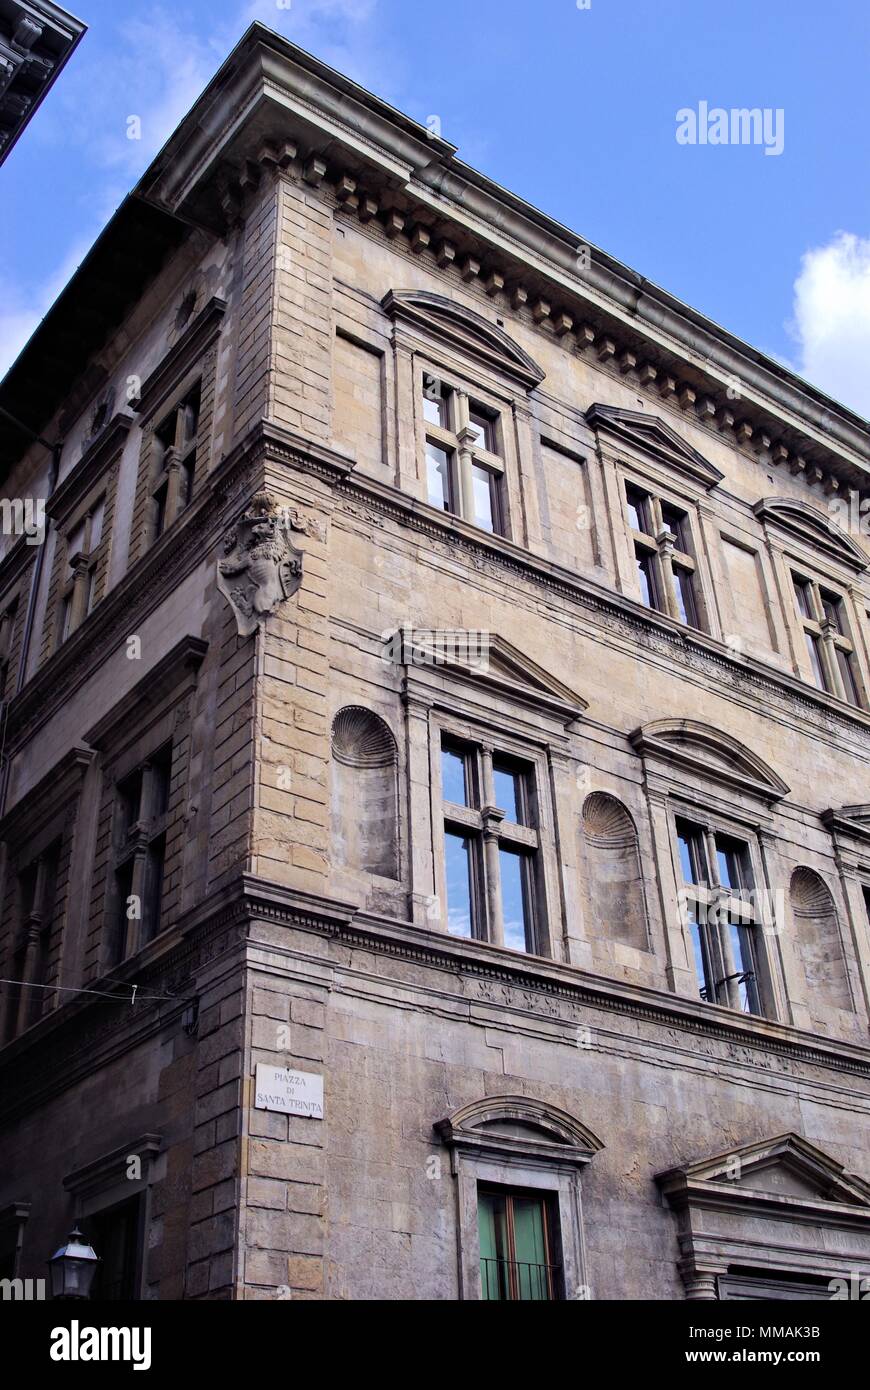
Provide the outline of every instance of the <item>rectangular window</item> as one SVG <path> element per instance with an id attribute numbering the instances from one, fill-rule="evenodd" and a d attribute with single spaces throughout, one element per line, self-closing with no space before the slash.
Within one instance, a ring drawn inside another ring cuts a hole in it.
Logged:
<path id="1" fill-rule="evenodd" d="M 172 746 L 168 743 L 121 781 L 116 788 L 114 872 L 116 915 L 113 963 L 126 959 L 155 937 L 161 930 L 166 851 L 166 834 L 170 794 Z"/>
<path id="2" fill-rule="evenodd" d="M 518 825 L 528 826 L 532 824 L 531 817 L 529 779 L 527 771 L 511 761 L 493 758 L 493 780 L 496 805 L 505 812 L 506 819 Z"/>
<path id="3" fill-rule="evenodd" d="M 448 930 L 456 935 L 490 941 L 516 951 L 535 952 L 541 947 L 539 838 L 533 773 L 530 765 L 477 744 L 462 744 L 444 737 L 441 749 L 441 790 L 444 831 L 444 863 Z"/>
<path id="4" fill-rule="evenodd" d="M 691 572 L 675 564 L 673 568 L 677 603 L 681 619 L 687 626 L 698 627 L 698 619 L 694 588 L 694 576 Z"/>
<path id="5" fill-rule="evenodd" d="M 499 851 L 500 881 L 503 913 L 504 944 L 511 949 L 519 951 L 535 951 L 535 935 L 533 911 L 534 893 L 531 856 L 501 844 Z"/>
<path id="6" fill-rule="evenodd" d="M 452 500 L 453 494 L 451 460 L 451 453 L 427 440 L 426 449 L 428 496 L 429 504 L 447 512 L 454 510 Z"/>
<path id="7" fill-rule="evenodd" d="M 481 1275 L 481 1295 L 484 1300 L 519 1301 L 554 1301 L 561 1298 L 561 1266 L 557 1259 L 556 1216 L 552 1199 L 547 1195 L 480 1186 L 478 1190 L 478 1217 Z"/>
<path id="8" fill-rule="evenodd" d="M 653 554 L 636 545 L 635 552 L 642 599 L 646 606 L 655 609 L 660 609 L 660 605 L 657 587 L 657 579 L 655 569 L 655 560 Z"/>
<path id="9" fill-rule="evenodd" d="M 155 430 L 155 453 L 156 461 L 151 489 L 152 507 L 152 538 L 157 540 L 191 502 L 196 479 L 197 442 L 199 426 L 201 383 L 197 383 L 172 410 Z"/>
<path id="10" fill-rule="evenodd" d="M 445 745 L 442 749 L 442 787 L 443 799 L 465 807 L 469 804 L 468 795 L 468 756 L 461 750 Z"/>
<path id="11" fill-rule="evenodd" d="M 448 430 L 450 426 L 449 391 L 439 379 L 424 372 L 423 379 L 423 414 L 426 421 Z"/>
<path id="12" fill-rule="evenodd" d="M 17 871 L 17 943 L 13 965 L 13 1000 L 8 1013 L 7 1037 L 11 1038 L 37 1021 L 42 1015 L 47 992 L 44 987 L 47 983 L 52 937 L 58 918 L 57 885 L 62 839 L 58 838 Z"/>
<path id="13" fill-rule="evenodd" d="M 702 608 L 689 513 L 628 481 L 625 485 L 626 514 L 633 544 L 641 599 L 646 606 L 678 620 L 691 627 L 702 628 Z"/>
<path id="14" fill-rule="evenodd" d="M 859 707 L 863 704 L 857 678 L 857 656 L 850 636 L 844 601 L 841 596 L 820 586 L 817 582 L 793 571 L 792 577 L 798 613 L 804 634 L 811 676 L 818 688 Z"/>
<path id="15" fill-rule="evenodd" d="M 76 630 L 93 609 L 98 599 L 98 567 L 103 539 L 106 498 L 104 494 L 91 504 L 85 513 L 64 536 L 65 564 L 61 588 L 55 640 L 59 646 Z"/>
<path id="16" fill-rule="evenodd" d="M 632 485 L 627 483 L 626 491 L 627 508 L 631 527 L 634 531 L 651 537 L 653 533 L 653 523 L 651 519 L 650 500 L 648 495 Z"/>
<path id="17" fill-rule="evenodd" d="M 500 429 L 498 413 L 472 399 L 463 391 L 448 385 L 430 373 L 422 373 L 422 411 L 425 433 L 427 496 L 430 505 L 455 515 L 493 534 L 506 534 L 506 510 L 504 496 L 504 464 L 500 450 Z"/>
<path id="18" fill-rule="evenodd" d="M 135 1197 L 115 1207 L 87 1218 L 85 1224 L 85 1233 L 99 1257 L 91 1298 L 98 1302 L 135 1301 L 138 1297 L 139 1253 L 139 1234 L 141 1197 Z"/>
<path id="19" fill-rule="evenodd" d="M 683 890 L 682 896 L 699 994 L 706 1002 L 718 1003 L 757 1015 L 762 1014 L 757 953 L 759 921 L 754 895 L 754 882 L 749 844 L 712 828 L 677 819 L 676 834 Z"/>
<path id="20" fill-rule="evenodd" d="M 17 598 L 9 603 L 0 617 L 0 701 L 10 698 L 12 693 L 12 681 L 11 660 L 12 648 L 18 602 Z"/>
<path id="21" fill-rule="evenodd" d="M 497 516 L 499 477 L 492 470 L 476 464 L 471 467 L 474 504 L 474 523 L 482 529 L 492 532 L 498 531 Z"/>
<path id="22" fill-rule="evenodd" d="M 447 887 L 448 929 L 454 935 L 469 938 L 475 935 L 474 855 L 476 850 L 476 842 L 458 832 L 445 830 L 445 860 Z"/>

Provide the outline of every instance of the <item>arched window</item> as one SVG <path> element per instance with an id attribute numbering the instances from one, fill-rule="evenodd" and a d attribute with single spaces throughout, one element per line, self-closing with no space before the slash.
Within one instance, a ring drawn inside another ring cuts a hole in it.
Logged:
<path id="1" fill-rule="evenodd" d="M 852 1010 L 853 1006 L 835 905 L 828 887 L 817 873 L 807 867 L 800 867 L 791 875 L 790 896 L 795 930 L 797 954 L 806 976 L 809 1006 L 812 1013 L 814 1004 L 827 1008 Z"/>
<path id="2" fill-rule="evenodd" d="M 589 894 L 594 915 L 595 934 L 640 950 L 647 950 L 649 945 L 642 872 L 635 826 L 627 810 L 619 800 L 605 792 L 592 792 L 583 806 L 583 824 L 589 880 Z"/>
<path id="3" fill-rule="evenodd" d="M 337 713 L 332 724 L 332 757 L 331 810 L 333 855 L 340 865 L 390 879 L 398 879 L 397 748 L 392 732 L 383 720 L 373 712 L 357 706 L 346 706 Z"/>

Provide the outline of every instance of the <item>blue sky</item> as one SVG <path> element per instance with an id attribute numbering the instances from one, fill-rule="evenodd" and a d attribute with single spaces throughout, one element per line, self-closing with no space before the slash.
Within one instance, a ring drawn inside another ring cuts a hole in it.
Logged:
<path id="1" fill-rule="evenodd" d="M 259 18 L 422 121 L 434 115 L 463 158 L 754 345 L 778 358 L 866 416 L 870 410 L 870 17 L 865 0 L 729 0 L 580 0 L 456 0 L 176 0 L 79 0 L 76 10 L 90 27 L 81 45 L 0 172 L 0 372 L 9 365 L 100 229 L 252 18 Z M 784 149 L 772 157 L 759 145 L 681 145 L 676 141 L 677 112 L 704 101 L 712 108 L 758 107 L 784 111 Z M 141 117 L 142 139 L 126 138 L 130 115 Z"/>

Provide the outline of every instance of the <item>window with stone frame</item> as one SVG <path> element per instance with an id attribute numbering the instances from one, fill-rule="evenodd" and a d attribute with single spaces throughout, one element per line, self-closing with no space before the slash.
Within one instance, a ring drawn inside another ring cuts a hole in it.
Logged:
<path id="1" fill-rule="evenodd" d="M 201 381 L 197 381 L 173 407 L 155 430 L 152 454 L 151 505 L 150 534 L 152 541 L 157 540 L 178 518 L 192 500 L 196 472 L 197 448 L 201 392 Z"/>
<path id="2" fill-rule="evenodd" d="M 18 598 L 16 594 L 0 612 L 0 703 L 12 697 L 15 672 L 13 668 L 13 646 L 18 608 Z"/>
<path id="3" fill-rule="evenodd" d="M 18 945 L 13 956 L 13 1005 L 7 1016 L 8 1037 L 16 1036 L 41 1017 L 47 983 L 51 941 L 58 914 L 58 878 L 63 842 L 59 836 L 27 863 L 17 866 L 16 879 Z"/>
<path id="4" fill-rule="evenodd" d="M 90 749 L 72 748 L 30 792 L 9 810 L 0 823 L 0 838 L 7 844 L 2 884 L 0 958 L 0 974 L 12 982 L 1 989 L 2 1035 L 7 1042 L 38 1021 L 59 1003 L 57 987 L 61 976 L 68 914 L 76 899 L 71 895 L 70 872 L 75 841 L 82 779 L 94 756 Z"/>
<path id="5" fill-rule="evenodd" d="M 682 880 L 681 897 L 691 942 L 699 995 L 704 1000 L 760 1016 L 765 1013 L 759 961 L 763 951 L 761 915 L 756 904 L 755 879 L 750 843 L 724 830 L 713 821 L 693 821 L 678 816 L 674 822 Z"/>
<path id="6" fill-rule="evenodd" d="M 144 1199 L 142 1195 L 136 1195 L 107 1210 L 98 1211 L 83 1220 L 83 1234 L 100 1257 L 90 1299 L 95 1302 L 123 1302 L 138 1301 L 142 1269 L 142 1208 Z"/>
<path id="7" fill-rule="evenodd" d="M 481 1299 L 488 1301 L 556 1301 L 563 1298 L 559 1252 L 558 1212 L 553 1194 L 480 1184 L 478 1188 L 478 1213 L 481 1273 Z"/>
<path id="8" fill-rule="evenodd" d="M 40 658 L 45 661 L 83 624 L 107 592 L 113 536 L 115 501 L 122 454 L 132 423 L 132 416 L 124 413 L 117 415 L 88 442 L 81 457 L 49 499 L 46 510 L 55 530 L 55 544 L 48 592 Z"/>
<path id="9" fill-rule="evenodd" d="M 703 601 L 697 569 L 691 523 L 687 510 L 627 479 L 624 486 L 626 515 L 631 535 L 641 596 L 646 605 L 692 627 L 706 630 Z"/>
<path id="10" fill-rule="evenodd" d="M 208 464 L 208 443 L 214 410 L 218 340 L 226 307 L 225 302 L 214 296 L 188 324 L 174 340 L 163 358 L 141 387 L 138 399 L 133 403 L 143 429 L 131 531 L 130 564 L 134 563 L 176 523 L 195 500 Z"/>
<path id="11" fill-rule="evenodd" d="M 113 914 L 115 918 L 110 935 L 109 955 L 113 964 L 128 959 L 160 932 L 166 861 L 167 831 L 172 763 L 172 745 L 170 741 L 158 749 L 116 783 L 113 837 Z"/>
<path id="12" fill-rule="evenodd" d="M 184 637 L 86 735 L 87 741 L 101 756 L 102 780 L 88 918 L 84 970 L 88 980 L 132 957 L 172 926 L 180 910 L 188 787 L 192 699 L 199 667 L 208 646 L 200 638 Z"/>
<path id="13" fill-rule="evenodd" d="M 497 410 L 476 400 L 467 392 L 424 370 L 422 377 L 422 408 L 425 430 L 427 496 L 430 504 L 445 512 L 457 515 L 474 525 L 495 534 L 507 535 L 507 524 L 501 415 Z"/>
<path id="14" fill-rule="evenodd" d="M 101 577 L 102 544 L 105 530 L 106 496 L 103 491 L 76 520 L 59 541 L 64 554 L 60 581 L 59 606 L 56 627 L 55 643 L 58 647 L 77 629 L 93 609 L 100 595 Z"/>
<path id="15" fill-rule="evenodd" d="M 588 1299 L 594 1295 L 588 1280 L 583 1225 L 582 1173 L 603 1146 L 600 1140 L 573 1116 L 533 1097 L 491 1095 L 464 1105 L 433 1126 L 450 1153 L 450 1168 L 455 1185 L 460 1296 L 464 1301 L 546 1301 Z"/>
<path id="16" fill-rule="evenodd" d="M 487 744 L 464 742 L 445 734 L 441 749 L 441 784 L 447 929 L 454 935 L 489 941 L 513 950 L 540 954 L 545 932 L 542 909 L 540 840 L 538 826 L 535 766 Z"/>
<path id="17" fill-rule="evenodd" d="M 844 597 L 799 569 L 792 568 L 791 572 L 797 612 L 805 640 L 808 667 L 814 682 L 819 688 L 851 704 L 862 707 L 866 704 L 861 692 L 857 655 L 852 636 Z"/>

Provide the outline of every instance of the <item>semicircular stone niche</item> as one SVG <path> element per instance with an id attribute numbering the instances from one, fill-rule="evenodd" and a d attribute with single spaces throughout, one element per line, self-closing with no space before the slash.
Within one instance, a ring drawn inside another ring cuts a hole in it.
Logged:
<path id="1" fill-rule="evenodd" d="M 597 791 L 590 794 L 584 804 L 582 816 L 592 916 L 591 935 L 605 941 L 619 943 L 644 952 L 649 946 L 643 879 L 636 828 L 628 811 L 617 798 L 607 793 Z"/>
<path id="2" fill-rule="evenodd" d="M 812 1014 L 814 1004 L 833 1009 L 849 1010 L 853 1007 L 835 904 L 829 889 L 819 874 L 806 867 L 799 867 L 793 873 L 790 885 L 790 898 L 795 930 L 797 953 L 806 977 L 808 1003 Z"/>
<path id="3" fill-rule="evenodd" d="M 346 706 L 337 713 L 332 724 L 331 799 L 332 854 L 337 865 L 393 880 L 398 879 L 398 828 L 397 747 L 393 734 L 382 718 L 371 711 L 359 706 Z"/>

